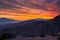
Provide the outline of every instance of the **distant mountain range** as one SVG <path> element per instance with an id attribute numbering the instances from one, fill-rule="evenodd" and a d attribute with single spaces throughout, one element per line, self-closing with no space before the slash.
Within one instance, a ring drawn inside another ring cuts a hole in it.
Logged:
<path id="1" fill-rule="evenodd" d="M 0 18 L 0 25 L 11 23 L 15 23 L 19 21 L 15 20 L 14 20 L 6 18 Z"/>
<path id="2" fill-rule="evenodd" d="M 7 24 L 0 25 L 0 33 L 3 33 L 4 32 L 14 33 L 13 33 L 21 36 L 22 35 L 22 36 L 29 36 L 29 35 L 39 36 L 40 34 L 52 34 L 52 33 L 57 33 L 57 32 L 60 32 L 60 15 L 57 16 L 54 19 L 51 19 L 51 20 L 45 20 L 45 19 L 33 19 L 34 20 L 20 21 L 20 22 L 17 22 L 13 20 L 10 20 L 10 19 L 5 19 L 5 18 L 2 18 L 0 19 L 2 22 L 5 22 L 6 21 Z M 15 22 L 15 23 L 8 23 L 8 22 Z M 7 21 L 9 21 L 7 22 Z M 1 24 L 1 22 L 0 23 Z"/>

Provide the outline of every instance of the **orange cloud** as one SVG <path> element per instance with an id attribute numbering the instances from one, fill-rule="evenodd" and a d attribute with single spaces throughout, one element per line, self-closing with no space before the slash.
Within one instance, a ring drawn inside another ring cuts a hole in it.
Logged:
<path id="1" fill-rule="evenodd" d="M 8 1 L 6 0 L 2 0 L 0 1 L 4 4 L 2 4 L 3 6 L 0 5 L 0 6 L 4 8 L 0 8 L 0 18 L 3 17 L 4 17 L 17 20 L 27 20 L 39 18 L 49 19 L 53 18 L 58 15 L 59 15 L 60 11 L 60 7 L 59 9 L 56 4 L 57 0 L 52 0 L 55 2 L 49 3 L 44 3 L 48 1 L 44 0 L 38 0 L 40 1 L 34 0 L 26 0 L 28 1 L 20 0 L 14 0 L 14 2 L 10 1 L 12 0 Z"/>
<path id="2" fill-rule="evenodd" d="M 51 19 L 58 15 L 58 12 L 56 15 L 56 12 L 44 11 L 45 10 L 34 9 L 30 9 L 30 12 L 29 10 L 25 10 L 28 11 L 28 14 L 25 13 L 25 14 L 13 11 L 14 10 L 4 10 L 0 11 L 0 17 L 4 17 L 16 20 L 27 20 L 40 18 L 47 19 Z M 22 10 L 24 10 L 23 8 Z M 32 10 L 34 11 L 31 11 Z M 52 16 L 52 14 L 53 14 L 53 15 Z"/>

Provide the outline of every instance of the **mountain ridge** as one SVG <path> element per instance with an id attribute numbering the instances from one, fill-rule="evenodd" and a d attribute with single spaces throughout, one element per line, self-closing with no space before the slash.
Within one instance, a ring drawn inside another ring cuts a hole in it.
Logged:
<path id="1" fill-rule="evenodd" d="M 8 33 L 12 32 L 10 33 L 16 33 L 16 35 L 20 35 L 21 37 L 21 35 L 27 37 L 25 36 L 35 35 L 33 36 L 38 36 L 42 34 L 50 34 L 60 32 L 60 21 L 57 20 L 60 20 L 60 16 L 55 17 L 54 19 L 46 21 L 38 19 L 30 20 L 19 22 L 10 24 L 2 25 L 0 26 L 5 27 L 1 29 L 6 29 L 2 31 L 5 32 L 10 32 Z M 11 30 L 12 29 L 14 30 Z"/>
<path id="2" fill-rule="evenodd" d="M 13 20 L 8 18 L 0 18 L 0 25 L 2 25 L 10 23 L 14 23 L 19 22 L 17 20 Z"/>

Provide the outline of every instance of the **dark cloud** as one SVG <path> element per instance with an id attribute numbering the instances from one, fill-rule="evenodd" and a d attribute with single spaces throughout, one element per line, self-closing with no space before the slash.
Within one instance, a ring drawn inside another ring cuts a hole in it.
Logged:
<path id="1" fill-rule="evenodd" d="M 33 9 L 35 9 L 33 8 L 45 10 L 52 11 L 60 11 L 60 0 L 0 0 L 0 9 L 5 9 L 3 8 L 8 9 L 22 8 L 21 7 L 21 6 L 26 7 Z M 19 7 L 15 5 L 21 5 Z M 6 2 L 7 2 L 7 3 L 6 4 Z M 13 5 L 12 6 L 12 4 L 13 4 Z M 46 6 L 47 5 L 49 6 Z"/>
<path id="2" fill-rule="evenodd" d="M 10 0 L 5 0 L 7 1 L 3 0 L 0 0 L 0 9 L 12 9 L 19 8 L 13 3 L 17 3 L 17 2 L 13 0 L 14 1 Z"/>
<path id="3" fill-rule="evenodd" d="M 12 5 L 6 4 L 0 2 L 0 6 L 1 4 L 0 8 L 7 8 L 8 9 L 12 8 L 16 8 L 16 7 Z"/>

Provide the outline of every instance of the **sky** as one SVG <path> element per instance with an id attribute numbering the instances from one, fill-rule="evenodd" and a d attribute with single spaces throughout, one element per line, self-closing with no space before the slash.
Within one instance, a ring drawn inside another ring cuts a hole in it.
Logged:
<path id="1" fill-rule="evenodd" d="M 4 18 L 3 17 L 16 20 L 27 20 L 40 18 L 47 19 L 51 19 L 57 16 L 58 15 L 60 15 L 60 0 L 0 0 L 0 18 Z"/>

